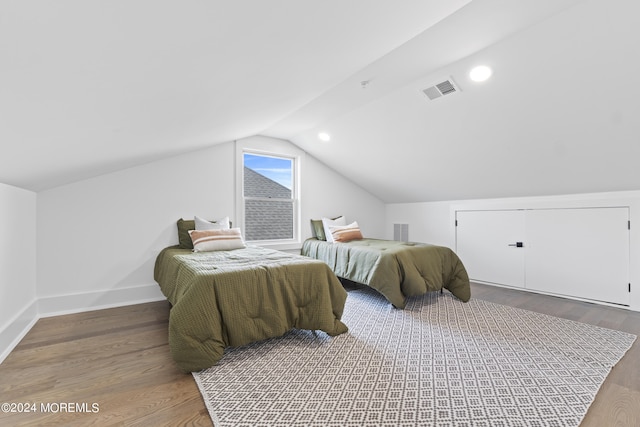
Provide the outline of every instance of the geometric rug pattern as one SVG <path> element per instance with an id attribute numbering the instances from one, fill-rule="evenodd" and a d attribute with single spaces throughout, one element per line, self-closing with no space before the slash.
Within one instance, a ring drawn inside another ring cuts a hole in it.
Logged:
<path id="1" fill-rule="evenodd" d="M 294 330 L 281 337 L 227 350 L 223 358 L 213 367 L 193 374 L 215 426 L 346 426 L 549 427 L 578 426 L 610 370 L 624 355 L 637 337 L 630 334 L 475 299 L 463 304 L 448 293 L 433 292 L 410 300 L 404 310 L 395 309 L 375 291 L 364 288 L 349 292 L 342 320 L 350 331 L 334 338 L 320 332 Z"/>

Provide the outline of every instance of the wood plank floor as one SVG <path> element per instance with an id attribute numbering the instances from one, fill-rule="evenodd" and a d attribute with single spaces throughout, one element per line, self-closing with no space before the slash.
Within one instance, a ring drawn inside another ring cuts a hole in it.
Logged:
<path id="1" fill-rule="evenodd" d="M 36 425 L 68 426 L 212 426 L 211 420 L 192 376 L 181 372 L 170 357 L 167 336 L 169 305 L 166 301 L 150 303 L 42 319 L 38 322 L 0 366 L 0 402 L 31 403 L 87 403 L 100 405 L 97 413 L 0 413 L 0 426 Z"/>
<path id="2" fill-rule="evenodd" d="M 0 366 L 0 403 L 7 402 L 18 404 L 36 403 L 37 413 L 0 413 L 0 426 L 36 425 L 63 426 L 212 426 L 211 421 L 192 376 L 178 371 L 170 356 L 167 339 L 169 305 L 165 301 L 41 319 Z M 640 335 L 640 313 L 503 288 L 472 284 L 472 296 L 477 298 Z M 583 422 L 582 427 L 640 426 L 640 345 L 637 341 L 628 353 L 612 371 L 601 389 Z M 65 403 L 86 404 L 85 409 L 92 410 L 92 404 L 98 404 L 98 412 L 54 413 L 40 411 L 40 404 L 51 404 L 50 411 Z"/>

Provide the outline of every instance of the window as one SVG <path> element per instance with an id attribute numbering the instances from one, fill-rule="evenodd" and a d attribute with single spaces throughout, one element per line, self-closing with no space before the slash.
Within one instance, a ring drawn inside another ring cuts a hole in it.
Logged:
<path id="1" fill-rule="evenodd" d="M 262 241 L 291 242 L 297 239 L 296 227 L 297 219 L 296 172 L 296 159 L 291 157 L 244 151 L 242 156 L 243 164 L 243 188 L 242 192 L 244 220 L 244 236 L 247 241 Z"/>

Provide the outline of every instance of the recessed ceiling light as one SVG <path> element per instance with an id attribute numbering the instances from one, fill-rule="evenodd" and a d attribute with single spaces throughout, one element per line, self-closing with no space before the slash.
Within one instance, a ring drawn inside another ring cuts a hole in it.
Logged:
<path id="1" fill-rule="evenodd" d="M 490 67 L 482 65 L 483 66 L 477 66 L 472 69 L 469 74 L 471 80 L 478 82 L 486 81 L 492 74 L 492 70 Z"/>
<path id="2" fill-rule="evenodd" d="M 318 138 L 322 141 L 326 142 L 330 141 L 331 138 L 329 134 L 324 132 L 322 132 L 318 134 Z"/>

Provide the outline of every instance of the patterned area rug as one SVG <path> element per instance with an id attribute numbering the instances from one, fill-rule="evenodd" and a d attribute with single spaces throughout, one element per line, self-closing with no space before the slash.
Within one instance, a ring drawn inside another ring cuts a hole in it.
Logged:
<path id="1" fill-rule="evenodd" d="M 193 374 L 216 427 L 229 426 L 480 426 L 492 427 L 535 426 L 578 426 L 611 368 L 619 361 L 635 340 L 633 335 L 474 299 L 465 304 L 448 294 L 432 293 L 411 300 L 405 310 L 396 310 L 380 295 L 366 288 L 349 292 L 343 319 L 350 329 L 348 333 L 332 338 L 323 333 L 295 330 L 281 337 L 229 350 L 216 366 Z"/>

